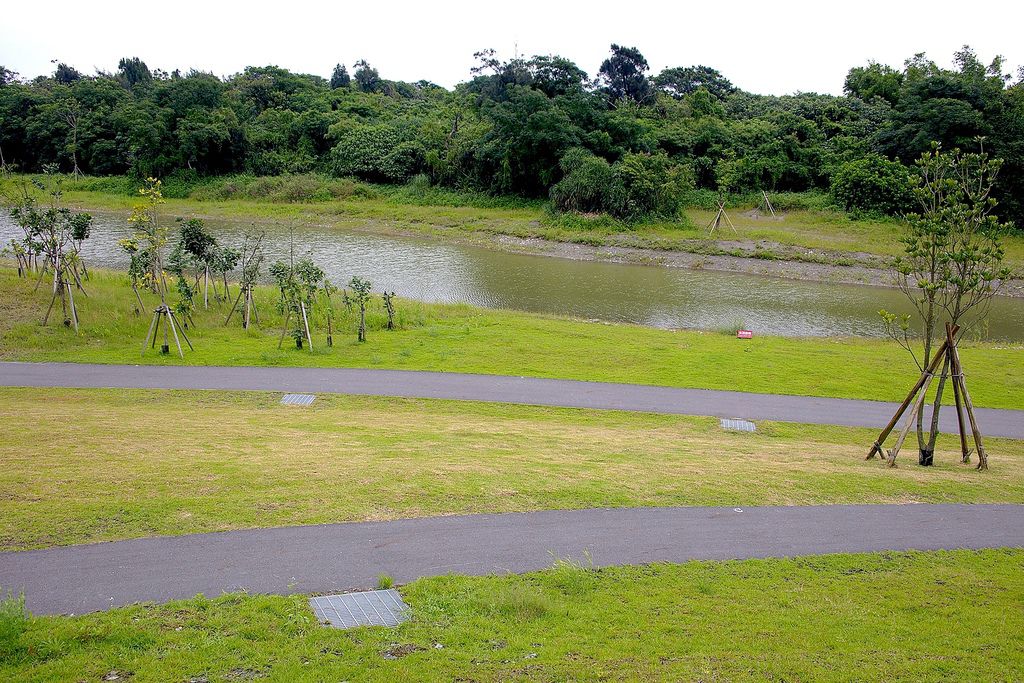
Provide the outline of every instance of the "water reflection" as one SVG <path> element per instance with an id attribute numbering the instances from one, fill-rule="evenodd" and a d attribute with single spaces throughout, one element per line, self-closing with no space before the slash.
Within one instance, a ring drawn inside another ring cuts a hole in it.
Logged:
<path id="1" fill-rule="evenodd" d="M 899 312 L 912 312 L 899 291 L 876 287 L 819 283 L 707 271 L 575 261 L 541 256 L 520 255 L 417 238 L 379 236 L 310 225 L 296 225 L 293 232 L 297 255 L 310 254 L 337 285 L 356 275 L 371 279 L 378 291 L 383 287 L 406 297 L 435 302 L 464 302 L 476 305 L 635 323 L 657 327 L 717 329 L 741 324 L 763 334 L 814 336 L 881 336 L 884 332 L 876 312 L 881 308 Z M 116 241 L 129 232 L 122 216 L 98 214 L 92 237 L 84 245 L 84 255 L 91 264 L 124 268 L 127 262 Z M 989 336 L 994 339 L 1024 340 L 1024 300 L 997 298 L 990 314 Z M 289 230 L 283 225 L 265 224 L 268 263 L 289 255 Z M 208 225 L 225 244 L 240 244 L 247 223 L 230 221 L 208 221 Z M 21 234 L 5 214 L 0 217 L 0 244 Z"/>

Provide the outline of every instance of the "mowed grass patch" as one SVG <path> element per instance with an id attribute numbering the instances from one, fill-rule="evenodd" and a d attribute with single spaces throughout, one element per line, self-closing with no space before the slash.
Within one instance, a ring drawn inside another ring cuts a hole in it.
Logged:
<path id="1" fill-rule="evenodd" d="M 400 589 L 412 609 L 413 620 L 395 629 L 378 627 L 341 631 L 318 626 L 304 596 L 283 597 L 232 595 L 118 609 L 84 616 L 32 618 L 17 640 L 17 655 L 0 664 L 0 679 L 26 681 L 98 680 L 111 674 L 134 681 L 325 680 L 408 681 L 470 680 L 477 681 L 625 680 L 818 681 L 883 680 L 944 681 L 1021 680 L 1024 668 L 1024 550 L 989 550 L 917 553 L 888 553 L 590 569 L 564 565 L 521 576 L 423 578 Z"/>
<path id="2" fill-rule="evenodd" d="M 230 304 L 195 311 L 196 328 L 187 331 L 196 349 L 179 359 L 172 339 L 170 357 L 142 346 L 152 314 L 135 315 L 135 300 L 124 274 L 97 270 L 86 284 L 89 297 L 77 296 L 82 332 L 60 325 L 60 316 L 47 327 L 39 325 L 51 297 L 45 286 L 34 292 L 34 280 L 17 277 L 13 269 L 0 267 L 0 360 L 217 365 L 359 367 L 494 374 L 899 401 L 917 378 L 917 369 L 904 351 L 886 340 L 762 337 L 744 341 L 716 332 L 662 330 L 633 325 L 611 324 L 459 305 L 398 301 L 398 330 L 384 331 L 385 317 L 379 297 L 375 297 L 368 314 L 369 342 L 356 343 L 356 315 L 336 301 L 333 347 L 326 347 L 326 322 L 321 312 L 313 316 L 314 352 L 296 350 L 290 339 L 278 350 L 282 319 L 276 312 L 277 292 L 271 287 L 260 287 L 256 295 L 262 323 L 245 332 L 236 317 L 230 326 L 224 326 Z M 961 355 L 968 371 L 972 397 L 978 406 L 1013 408 L 1024 407 L 1024 349 L 1023 345 L 963 342 Z M 156 296 L 143 295 L 149 312 L 158 302 Z"/>
<path id="3" fill-rule="evenodd" d="M 914 446 L 909 444 L 896 470 L 863 459 L 876 434 L 865 429 L 761 423 L 757 433 L 722 432 L 717 419 L 466 402 L 320 395 L 310 408 L 279 405 L 281 394 L 184 391 L 2 388 L 0 396 L 0 548 L 6 551 L 141 537 L 251 528 L 454 514 L 607 507 L 709 505 L 727 506 L 935 502 L 1024 502 L 1024 441 L 989 439 L 990 471 L 980 472 L 959 463 L 958 444 L 952 436 L 940 439 L 935 468 L 918 468 Z"/>

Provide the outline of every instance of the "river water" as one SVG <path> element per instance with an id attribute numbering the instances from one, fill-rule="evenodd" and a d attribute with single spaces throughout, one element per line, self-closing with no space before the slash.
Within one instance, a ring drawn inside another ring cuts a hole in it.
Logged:
<path id="1" fill-rule="evenodd" d="M 372 281 L 377 292 L 386 287 L 402 296 L 432 302 L 462 302 L 481 306 L 632 323 L 664 328 L 718 329 L 743 326 L 759 334 L 798 336 L 884 336 L 878 309 L 910 314 L 911 306 L 898 290 L 881 287 L 824 283 L 750 275 L 654 266 L 616 264 L 517 254 L 414 237 L 386 236 L 308 225 L 295 225 L 292 234 L 297 258 L 309 254 L 339 287 L 356 274 Z M 97 213 L 92 235 L 84 244 L 83 255 L 91 265 L 124 269 L 128 260 L 116 242 L 129 233 L 123 216 Z M 988 339 L 1024 341 L 1024 299 L 995 298 L 986 324 L 979 327 Z M 258 227 L 265 231 L 266 264 L 289 254 L 289 228 L 269 222 Z M 207 226 L 223 244 L 239 246 L 249 222 L 207 221 Z M 5 213 L 0 216 L 0 245 L 22 234 Z"/>

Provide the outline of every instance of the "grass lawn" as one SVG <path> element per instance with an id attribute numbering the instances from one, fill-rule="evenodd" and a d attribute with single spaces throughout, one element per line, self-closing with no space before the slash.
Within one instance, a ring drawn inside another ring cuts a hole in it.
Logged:
<path id="1" fill-rule="evenodd" d="M 0 266 L 0 360 L 217 365 L 284 365 L 385 368 L 499 374 L 881 400 L 901 400 L 918 375 L 906 352 L 886 340 L 761 337 L 739 341 L 730 333 L 662 330 L 632 325 L 588 322 L 526 313 L 409 301 L 398 302 L 398 330 L 386 332 L 381 302 L 375 297 L 368 316 L 369 342 L 361 345 L 355 341 L 355 317 L 336 302 L 335 346 L 325 346 L 326 325 L 321 315 L 314 318 L 314 352 L 298 351 L 288 339 L 283 350 L 277 350 L 281 321 L 274 311 L 276 292 L 267 286 L 257 292 L 263 326 L 245 332 L 236 318 L 228 328 L 223 324 L 228 308 L 225 304 L 195 313 L 196 329 L 188 331 L 196 348 L 181 361 L 175 353 L 168 357 L 151 350 L 139 354 L 151 317 L 134 315 L 134 299 L 124 274 L 98 270 L 87 284 L 89 298 L 77 297 L 82 326 L 80 335 L 60 325 L 60 316 L 46 328 L 39 324 L 51 297 L 44 286 L 33 294 L 33 281 L 17 277 L 13 268 Z M 1013 408 L 1024 407 L 1024 345 L 964 342 L 962 350 L 973 399 L 978 406 Z M 151 311 L 158 299 L 146 294 L 147 306 Z"/>
<path id="2" fill-rule="evenodd" d="M 0 394 L 0 465 L 0 550 L 14 550 L 152 536 L 235 529 L 451 514 L 632 506 L 954 502 L 1024 502 L 1024 441 L 989 439 L 991 470 L 980 473 L 961 463 L 955 438 L 942 438 L 935 468 L 917 467 L 915 449 L 909 444 L 896 470 L 863 459 L 876 433 L 863 429 L 762 423 L 757 433 L 722 432 L 715 419 L 431 400 L 320 396 L 310 409 L 279 405 L 280 394 L 130 390 L 0 389 Z"/>
<path id="3" fill-rule="evenodd" d="M 279 597 L 231 595 L 154 605 L 139 605 L 85 616 L 31 618 L 23 632 L 8 640 L 8 661 L 0 660 L 0 679 L 24 681 L 108 680 L 155 681 L 449 681 L 655 680 L 732 681 L 971 681 L 1020 680 L 1024 673 L 1024 552 L 1018 550 L 842 555 L 781 560 L 757 560 L 593 569 L 562 565 L 529 575 L 470 578 L 449 576 L 419 580 L 400 589 L 413 611 L 413 620 L 395 629 L 377 627 L 340 631 L 318 625 L 303 596 Z"/>
<path id="4" fill-rule="evenodd" d="M 434 190 L 420 196 L 400 188 L 378 187 L 376 197 L 353 196 L 329 201 L 275 201 L 252 199 L 216 199 L 217 194 L 198 189 L 194 198 L 168 198 L 167 211 L 177 214 L 242 219 L 308 220 L 321 224 L 385 231 L 409 231 L 440 236 L 454 235 L 497 234 L 597 245 L 626 245 L 649 248 L 728 254 L 734 246 L 717 244 L 707 236 L 706 227 L 714 217 L 714 212 L 698 208 L 687 208 L 677 222 L 658 222 L 629 226 L 604 218 L 566 217 L 552 216 L 539 201 L 491 198 Z M 824 209 L 799 209 L 782 212 L 778 220 L 749 215 L 750 207 L 742 206 L 728 210 L 737 232 L 727 229 L 715 237 L 728 242 L 755 242 L 765 240 L 785 246 L 821 251 L 866 253 L 877 256 L 891 256 L 899 251 L 900 222 L 894 219 L 852 219 L 841 212 Z M 81 181 L 65 180 L 65 196 L 68 202 L 82 207 L 128 212 L 136 198 L 132 193 L 137 184 L 119 179 L 87 178 Z M 1007 262 L 1014 267 L 1024 266 L 1024 236 L 1016 235 L 1004 239 Z M 11 187 L 20 177 L 0 181 L 0 191 Z M 211 188 L 229 181 L 211 180 Z M 824 263 L 835 260 L 823 256 Z"/>

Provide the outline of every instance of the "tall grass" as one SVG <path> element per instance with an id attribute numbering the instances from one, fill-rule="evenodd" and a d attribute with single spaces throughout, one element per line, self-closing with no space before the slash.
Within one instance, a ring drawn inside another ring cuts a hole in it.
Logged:
<path id="1" fill-rule="evenodd" d="M 21 637 L 28 627 L 29 618 L 25 608 L 24 594 L 15 596 L 10 590 L 5 594 L 0 590 L 0 661 L 13 661 L 22 651 Z"/>

